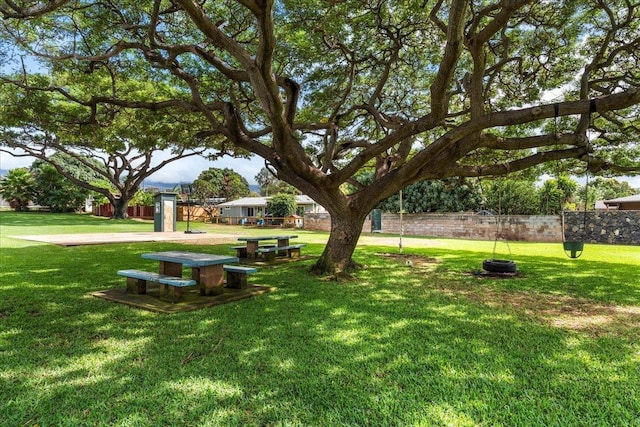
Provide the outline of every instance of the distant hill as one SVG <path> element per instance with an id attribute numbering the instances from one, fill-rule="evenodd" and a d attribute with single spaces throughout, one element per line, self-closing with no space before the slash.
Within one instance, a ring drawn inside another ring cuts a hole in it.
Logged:
<path id="1" fill-rule="evenodd" d="M 160 191 L 174 191 L 172 190 L 181 184 L 179 183 L 170 183 L 155 181 L 150 181 L 144 180 L 144 188 L 156 188 Z M 250 184 L 249 187 L 250 191 L 260 194 L 260 186 L 256 184 Z M 4 177 L 10 171 L 5 169 L 0 169 L 0 176 Z"/>
<path id="2" fill-rule="evenodd" d="M 154 181 L 149 181 L 145 180 L 143 183 L 143 186 L 145 189 L 150 188 L 156 188 L 160 191 L 173 191 L 174 188 L 180 184 L 178 183 L 169 183 Z"/>
<path id="3" fill-rule="evenodd" d="M 163 191 L 170 191 L 178 184 L 174 183 L 168 183 L 153 181 L 144 181 L 144 188 L 157 188 Z M 8 174 L 9 170 L 7 169 L 0 169 L 0 176 L 4 177 Z M 259 185 L 258 190 L 259 192 Z"/>

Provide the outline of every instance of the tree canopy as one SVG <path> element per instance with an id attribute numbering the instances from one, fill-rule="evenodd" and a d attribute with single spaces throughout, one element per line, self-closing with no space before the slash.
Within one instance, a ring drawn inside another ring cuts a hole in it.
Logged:
<path id="1" fill-rule="evenodd" d="M 549 162 L 587 162 L 591 173 L 630 173 L 638 170 L 640 158 L 638 108 L 640 101 L 640 5 L 628 0 L 422 0 L 394 1 L 243 0 L 220 2 L 185 0 L 139 2 L 41 1 L 0 2 L 5 60 L 20 64 L 12 54 L 37 58 L 52 72 L 47 82 L 33 80 L 26 65 L 20 75 L 6 76 L 4 81 L 29 93 L 52 93 L 75 106 L 77 114 L 90 123 L 121 109 L 173 115 L 192 124 L 183 128 L 200 138 L 215 138 L 222 152 L 250 152 L 262 157 L 277 176 L 313 198 L 331 213 L 332 233 L 314 271 L 342 271 L 354 266 L 351 258 L 367 214 L 379 202 L 414 182 L 443 178 L 505 175 Z M 149 95 L 148 91 L 127 90 L 131 81 L 172 88 Z M 374 179 L 365 184 L 354 179 L 361 170 L 370 170 Z M 341 189 L 348 182 L 358 189 L 348 194 Z"/>
<path id="2" fill-rule="evenodd" d="M 194 193 L 197 198 L 204 200 L 212 198 L 221 198 L 227 200 L 234 200 L 249 195 L 250 191 L 248 181 L 236 172 L 229 168 L 220 169 L 218 168 L 210 168 L 199 174 L 198 178 L 194 182 Z"/>
<path id="3" fill-rule="evenodd" d="M 48 206 L 52 212 L 66 212 L 72 210 L 79 210 L 84 207 L 87 200 L 92 194 L 87 189 L 77 186 L 63 175 L 59 173 L 52 164 L 38 159 L 31 165 L 31 171 L 34 176 L 35 185 L 34 186 L 35 194 L 34 198 L 36 203 L 42 206 Z M 92 171 L 84 167 L 72 157 L 66 156 L 59 153 L 55 153 L 49 158 L 61 165 L 66 172 L 83 180 L 88 182 L 92 182 L 100 179 L 99 175 L 91 173 Z"/>
<path id="4" fill-rule="evenodd" d="M 264 196 L 273 195 L 279 193 L 298 194 L 298 190 L 296 188 L 285 182 L 280 180 L 271 172 L 265 167 L 263 167 L 254 178 L 260 187 L 260 194 Z"/>
<path id="5" fill-rule="evenodd" d="M 412 184 L 403 189 L 402 200 L 403 212 L 411 213 L 432 212 L 451 212 L 474 211 L 481 208 L 481 195 L 474 183 L 464 179 L 448 178 L 449 179 L 424 181 Z M 400 208 L 399 194 L 395 194 L 379 204 L 377 208 L 387 211 L 399 212 Z"/>
<path id="6" fill-rule="evenodd" d="M 53 66 L 52 77 L 36 74 L 21 82 L 14 81 L 14 85 L 4 84 L 0 93 L 0 103 L 4 106 L 0 111 L 0 150 L 14 155 L 34 157 L 53 166 L 59 173 L 79 187 L 100 194 L 114 206 L 114 218 L 125 217 L 128 203 L 140 188 L 145 179 L 168 164 L 180 159 L 202 155 L 216 145 L 217 137 L 194 135 L 190 128 L 204 122 L 201 117 L 181 114 L 170 108 L 154 111 L 123 106 L 103 105 L 89 107 L 79 98 L 89 96 L 96 98 L 99 92 L 110 98 L 133 95 L 145 99 L 173 93 L 164 85 L 124 78 L 122 82 L 109 81 L 99 74 L 62 71 Z M 222 148 L 209 157 L 216 158 L 225 153 Z M 77 174 L 78 168 L 86 170 L 82 175 Z M 67 158 L 75 162 L 60 160 Z M 170 151 L 162 157 L 163 151 Z M 94 179 L 97 174 L 101 180 Z"/>
<path id="7" fill-rule="evenodd" d="M 640 188 L 636 189 L 632 188 L 628 182 L 624 181 L 619 181 L 613 178 L 609 178 L 597 177 L 589 183 L 589 186 L 596 190 L 598 200 L 606 200 L 630 196 L 640 193 Z"/>
<path id="8" fill-rule="evenodd" d="M 276 217 L 284 217 L 289 216 L 295 214 L 297 205 L 295 195 L 291 194 L 284 193 L 280 193 L 271 197 L 267 200 L 266 209 L 267 214 Z"/>
<path id="9" fill-rule="evenodd" d="M 9 202 L 11 207 L 17 211 L 27 210 L 29 203 L 35 198 L 35 181 L 33 176 L 27 168 L 17 168 L 9 171 L 6 176 L 0 179 L 0 194 Z"/>

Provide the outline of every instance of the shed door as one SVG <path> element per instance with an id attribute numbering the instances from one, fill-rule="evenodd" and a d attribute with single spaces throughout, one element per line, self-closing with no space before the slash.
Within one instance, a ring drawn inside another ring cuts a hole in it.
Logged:
<path id="1" fill-rule="evenodd" d="M 382 232 L 382 210 L 378 209 L 374 209 L 376 210 L 373 210 L 371 216 L 371 220 L 372 232 Z"/>

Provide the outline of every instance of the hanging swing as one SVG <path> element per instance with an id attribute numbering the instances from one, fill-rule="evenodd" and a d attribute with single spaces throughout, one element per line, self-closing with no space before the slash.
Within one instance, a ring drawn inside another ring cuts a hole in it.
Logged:
<path id="1" fill-rule="evenodd" d="M 564 241 L 563 244 L 564 250 L 566 255 L 571 258 L 574 259 L 578 258 L 582 255 L 584 247 L 584 242 L 580 241 Z"/>
<path id="2" fill-rule="evenodd" d="M 492 273 L 505 274 L 511 275 L 517 272 L 517 266 L 514 261 L 505 259 L 496 259 L 496 251 L 497 243 L 500 233 L 500 226 L 502 225 L 501 216 L 501 196 L 499 191 L 498 196 L 498 213 L 496 219 L 496 232 L 494 242 L 492 258 L 490 259 L 485 259 L 482 266 L 483 270 Z M 509 257 L 511 256 L 511 252 L 508 240 L 504 239 L 509 252 Z"/>
<path id="3" fill-rule="evenodd" d="M 562 212 L 562 230 L 563 248 L 565 253 L 569 258 L 576 259 L 582 255 L 584 250 L 584 242 L 586 235 L 587 218 L 588 208 L 588 196 L 589 174 L 589 169 L 590 165 L 588 152 L 587 155 L 587 164 L 585 174 L 585 184 L 584 191 L 585 193 L 584 200 L 583 223 L 582 228 L 582 236 L 580 240 L 573 240 L 567 241 L 565 235 L 565 225 L 564 212 Z M 557 139 L 557 119 L 559 115 L 559 104 L 555 103 L 554 108 L 555 117 L 554 120 L 555 136 Z M 595 100 L 590 100 L 589 119 L 589 125 L 591 125 L 592 115 L 596 110 Z M 556 163 L 556 173 L 558 173 L 558 163 Z M 591 143 L 587 137 L 587 144 Z"/>
<path id="4" fill-rule="evenodd" d="M 569 241 L 565 240 L 565 230 L 564 211 L 562 214 L 562 225 L 563 247 L 565 253 L 569 258 L 576 259 L 582 255 L 584 248 L 584 242 L 586 234 L 587 220 L 588 187 L 588 183 L 589 179 L 588 174 L 589 163 L 587 159 L 587 169 L 585 185 L 585 193 L 583 217 L 582 232 L 582 238 L 579 240 Z"/>

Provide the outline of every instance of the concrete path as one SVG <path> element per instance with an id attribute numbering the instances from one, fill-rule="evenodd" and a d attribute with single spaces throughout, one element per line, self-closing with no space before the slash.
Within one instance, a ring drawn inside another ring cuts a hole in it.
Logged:
<path id="1" fill-rule="evenodd" d="M 73 246 L 112 243 L 144 242 L 159 241 L 199 241 L 212 243 L 236 242 L 240 235 L 201 233 L 167 232 L 138 232 L 128 233 L 124 232 L 122 233 L 102 233 L 80 234 L 35 235 L 17 236 L 9 236 L 13 238 L 54 244 L 62 246 Z"/>

